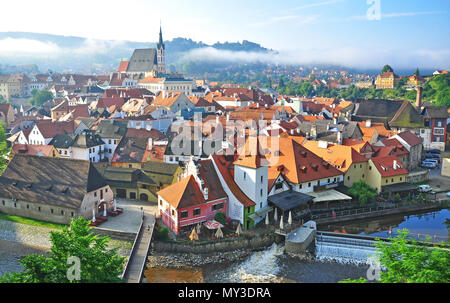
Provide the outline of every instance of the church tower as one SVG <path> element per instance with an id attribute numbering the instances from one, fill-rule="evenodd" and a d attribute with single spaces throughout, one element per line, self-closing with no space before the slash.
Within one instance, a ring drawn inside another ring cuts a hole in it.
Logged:
<path id="1" fill-rule="evenodd" d="M 165 45 L 163 41 L 162 33 L 162 29 L 160 25 L 159 41 L 157 45 L 157 63 L 158 73 L 164 74 L 166 73 L 165 64 Z"/>

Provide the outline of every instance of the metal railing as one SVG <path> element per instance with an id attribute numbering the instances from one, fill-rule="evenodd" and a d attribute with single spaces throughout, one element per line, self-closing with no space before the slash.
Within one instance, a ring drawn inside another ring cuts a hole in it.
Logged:
<path id="1" fill-rule="evenodd" d="M 133 256 L 135 251 L 135 247 L 138 239 L 140 235 L 141 231 L 143 227 L 144 217 L 144 215 L 142 215 L 141 220 L 141 222 L 137 233 L 135 239 L 133 243 L 132 249 L 131 249 L 129 257 L 125 264 L 123 272 L 120 277 L 122 279 L 123 279 L 128 269 L 128 267 L 129 263 Z"/>

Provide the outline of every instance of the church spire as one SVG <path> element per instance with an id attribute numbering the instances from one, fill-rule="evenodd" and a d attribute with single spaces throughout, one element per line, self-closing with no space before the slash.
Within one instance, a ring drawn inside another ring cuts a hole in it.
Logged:
<path id="1" fill-rule="evenodd" d="M 160 28 L 159 39 L 158 46 L 157 44 L 158 49 L 165 49 L 165 46 L 163 40 L 162 34 L 162 30 L 161 21 L 160 23 Z"/>

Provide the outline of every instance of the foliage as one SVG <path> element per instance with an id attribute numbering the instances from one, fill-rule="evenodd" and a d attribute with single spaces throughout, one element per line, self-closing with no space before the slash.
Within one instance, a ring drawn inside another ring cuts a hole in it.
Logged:
<path id="1" fill-rule="evenodd" d="M 6 167 L 7 161 L 7 157 L 10 152 L 10 148 L 9 148 L 6 140 L 6 136 L 5 129 L 6 125 L 4 123 L 0 123 L 0 175 Z"/>
<path id="2" fill-rule="evenodd" d="M 360 277 L 359 279 L 354 280 L 350 279 L 346 279 L 338 282 L 339 283 L 368 283 L 368 280 L 364 278 Z"/>
<path id="3" fill-rule="evenodd" d="M 394 196 L 394 202 L 398 203 L 399 202 L 401 201 L 401 197 L 397 192 Z"/>
<path id="4" fill-rule="evenodd" d="M 360 180 L 360 181 L 353 183 L 352 187 L 349 189 L 348 193 L 359 201 L 360 205 L 365 205 L 369 202 L 373 201 L 376 197 L 377 195 L 377 191 L 369 185 L 363 180 Z"/>
<path id="5" fill-rule="evenodd" d="M 117 255 L 117 248 L 108 250 L 107 245 L 110 239 L 107 237 L 101 237 L 91 232 L 91 228 L 88 221 L 83 218 L 72 219 L 70 230 L 67 226 L 60 232 L 51 232 L 50 239 L 52 245 L 49 257 L 35 254 L 29 255 L 24 258 L 20 261 L 24 268 L 24 272 L 6 274 L 4 278 L 0 278 L 0 282 L 41 283 L 107 283 L 122 281 L 119 277 L 123 270 L 124 258 Z M 68 272 L 72 273 L 74 264 L 67 261 L 72 257 L 78 257 L 80 261 L 80 280 L 68 280 Z"/>
<path id="6" fill-rule="evenodd" d="M 382 73 L 388 72 L 392 72 L 394 71 L 392 67 L 388 65 L 385 65 L 382 70 Z"/>
<path id="7" fill-rule="evenodd" d="M 156 235 L 155 235 L 157 240 L 162 241 L 168 241 L 170 239 L 169 234 L 169 229 L 166 227 L 158 226 L 158 228 L 156 230 Z"/>
<path id="8" fill-rule="evenodd" d="M 33 90 L 32 93 L 32 97 L 30 100 L 31 104 L 36 106 L 40 106 L 44 104 L 46 102 L 53 99 L 53 94 L 50 92 L 45 90 L 41 91 L 37 91 Z"/>
<path id="9" fill-rule="evenodd" d="M 216 214 L 214 218 L 214 220 L 222 224 L 223 225 L 225 225 L 227 222 L 227 218 L 225 214 L 226 213 L 221 212 L 220 212 L 216 213 Z"/>
<path id="10" fill-rule="evenodd" d="M 380 283 L 450 283 L 450 253 L 446 250 L 433 247 L 420 246 L 418 241 L 408 237 L 409 232 L 406 228 L 398 232 L 400 233 L 390 242 L 385 242 L 378 240 L 375 244 L 378 250 L 379 258 L 381 266 L 385 269 L 380 274 Z M 362 281 L 361 277 L 359 280 L 345 280 L 345 282 L 353 282 L 358 283 Z M 448 242 L 443 244 L 449 244 Z"/>

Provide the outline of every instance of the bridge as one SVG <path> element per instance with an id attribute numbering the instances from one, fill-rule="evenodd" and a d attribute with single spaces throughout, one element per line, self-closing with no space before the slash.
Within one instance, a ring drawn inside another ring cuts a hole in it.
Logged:
<path id="1" fill-rule="evenodd" d="M 128 260 L 125 266 L 122 276 L 124 283 L 140 283 L 142 279 L 152 238 L 155 225 L 155 217 L 150 214 L 145 215 L 143 214 L 141 219 L 141 223 L 137 234 Z"/>

